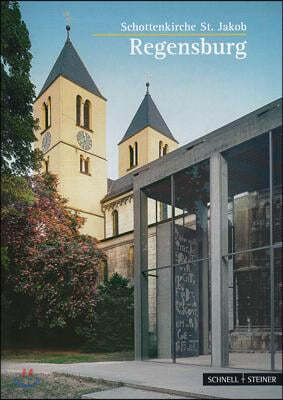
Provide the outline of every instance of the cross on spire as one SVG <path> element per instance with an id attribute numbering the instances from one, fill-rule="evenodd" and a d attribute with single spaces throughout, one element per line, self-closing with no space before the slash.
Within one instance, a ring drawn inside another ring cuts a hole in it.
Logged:
<path id="1" fill-rule="evenodd" d="M 146 85 L 147 90 L 146 88 L 146 94 L 149 94 L 149 88 L 150 84 L 151 83 L 147 82 Z"/>
<path id="2" fill-rule="evenodd" d="M 64 15 L 66 20 L 67 25 L 66 23 L 67 39 L 68 41 L 69 39 L 69 33 L 71 28 L 70 27 L 70 14 L 67 10 L 65 13 L 64 11 Z"/>
<path id="3" fill-rule="evenodd" d="M 69 40 L 69 36 L 70 26 L 68 25 L 66 25 L 67 35 L 67 40 Z"/>

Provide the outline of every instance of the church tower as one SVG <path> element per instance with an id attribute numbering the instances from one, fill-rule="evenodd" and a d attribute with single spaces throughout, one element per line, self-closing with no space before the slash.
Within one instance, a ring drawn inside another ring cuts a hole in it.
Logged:
<path id="1" fill-rule="evenodd" d="M 172 134 L 156 106 L 149 92 L 149 82 L 145 85 L 147 87 L 145 96 L 124 136 L 118 145 L 119 151 L 119 176 L 122 177 L 133 170 L 142 166 L 156 159 L 165 155 L 178 147 L 178 143 Z"/>
<path id="2" fill-rule="evenodd" d="M 67 206 L 79 215 L 87 219 L 81 232 L 102 239 L 104 235 L 104 218 L 101 208 L 100 200 L 107 194 L 107 167 L 105 137 L 105 124 L 106 100 L 102 95 L 80 58 L 71 41 L 69 35 L 70 28 L 67 24 L 67 39 L 63 48 L 45 82 L 34 104 L 34 115 L 39 121 L 40 128 L 36 131 L 37 145 L 44 153 L 43 169 L 57 175 L 59 179 L 59 192 L 69 201 Z"/>

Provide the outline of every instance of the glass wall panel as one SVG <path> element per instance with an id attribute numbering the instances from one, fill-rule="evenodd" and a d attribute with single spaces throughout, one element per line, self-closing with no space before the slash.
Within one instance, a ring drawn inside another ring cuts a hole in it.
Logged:
<path id="1" fill-rule="evenodd" d="M 274 284 L 275 290 L 274 294 L 275 298 L 274 297 L 275 319 L 275 369 L 282 370 L 282 314 L 283 316 L 282 309 L 283 290 L 282 275 L 282 248 L 275 248 L 274 251 Z"/>
<path id="2" fill-rule="evenodd" d="M 148 291 L 148 358 L 152 360 L 159 361 L 171 362 L 171 291 L 171 253 L 172 249 L 171 242 L 171 233 L 172 227 L 171 218 L 172 214 L 171 199 L 171 179 L 170 177 L 144 189 L 148 199 L 148 269 L 147 273 Z"/>
<path id="3" fill-rule="evenodd" d="M 179 232 L 186 231 L 191 238 L 189 241 L 191 247 L 189 256 L 195 260 L 208 258 L 208 226 L 209 204 L 209 161 L 205 160 L 174 175 L 175 201 L 175 229 L 174 227 L 175 234 L 174 241 L 176 244 L 179 239 Z M 176 264 L 183 263 L 184 254 L 180 252 L 176 254 Z M 178 227 L 183 225 L 183 228 Z"/>
<path id="4" fill-rule="evenodd" d="M 156 277 L 153 275 L 156 275 L 156 271 L 150 271 L 147 277 L 148 281 L 148 309 L 149 313 L 148 346 L 148 358 L 157 358 L 157 328 L 156 323 L 157 325 L 156 310 Z"/>
<path id="5" fill-rule="evenodd" d="M 282 129 L 272 131 L 272 158 L 269 159 L 269 132 L 239 145 L 223 153 L 228 169 L 228 253 L 223 255 L 227 261 L 228 269 L 228 284 L 225 289 L 228 294 L 229 354 L 229 365 L 238 368 L 271 369 L 271 353 L 274 343 L 274 352 L 275 368 L 279 368 L 282 361 L 282 258 L 281 254 L 282 242 L 282 187 L 281 162 Z M 210 188 L 209 175 L 209 161 L 205 160 L 145 188 L 148 204 L 147 267 L 145 273 L 147 284 L 145 308 L 142 315 L 146 320 L 146 353 L 143 357 L 158 361 L 185 363 L 200 365 L 211 365 L 211 294 L 209 240 Z M 273 167 L 272 183 L 270 181 L 270 163 Z"/>
<path id="6" fill-rule="evenodd" d="M 274 339 L 275 355 L 274 359 L 275 369 L 282 370 L 282 320 L 283 316 L 282 311 L 282 300 L 283 296 L 282 289 L 282 216 L 282 126 L 272 132 L 272 164 L 273 168 L 272 187 L 273 199 L 272 197 L 273 213 L 272 229 L 273 237 L 273 243 L 279 247 L 273 249 L 274 253 L 274 318 L 275 328 L 274 326 L 275 335 Z"/>
<path id="7" fill-rule="evenodd" d="M 270 250 L 260 250 L 251 252 L 239 254 L 233 257 L 233 272 L 233 306 L 233 320 L 229 318 L 230 344 L 230 366 L 234 367 L 238 367 L 262 369 L 270 369 L 270 261 Z"/>
<path id="8" fill-rule="evenodd" d="M 174 175 L 175 200 L 174 237 L 175 293 L 175 331 L 176 361 L 183 363 L 192 363 L 206 365 L 210 365 L 211 361 L 210 299 L 209 268 L 208 257 L 209 259 L 208 226 L 209 204 L 209 161 L 205 160 Z"/>
<path id="9" fill-rule="evenodd" d="M 171 353 L 172 331 L 171 326 L 171 267 L 167 267 L 148 271 L 148 298 L 149 320 L 148 345 L 148 357 L 146 357 L 152 361 L 167 362 L 172 362 Z"/>
<path id="10" fill-rule="evenodd" d="M 271 300 L 270 259 L 270 217 L 269 148 L 269 137 L 267 133 L 233 148 L 223 154 L 227 161 L 228 171 L 228 200 L 229 244 L 229 255 L 227 256 L 229 273 L 228 293 L 229 301 L 229 340 L 230 352 L 229 356 L 230 366 L 260 369 L 270 369 Z"/>
<path id="11" fill-rule="evenodd" d="M 270 206 L 269 201 L 269 142 L 268 133 L 253 139 L 233 148 L 223 154 L 227 161 L 228 167 L 228 181 L 229 203 L 228 210 L 233 229 L 233 251 L 241 251 L 269 245 L 270 236 L 269 231 Z"/>
<path id="12" fill-rule="evenodd" d="M 209 266 L 208 260 L 201 262 L 194 262 L 183 264 L 178 264 L 175 268 L 175 274 L 176 318 L 175 322 L 176 332 L 176 362 L 186 364 L 204 365 L 211 366 L 211 332 L 210 309 Z"/>
<path id="13" fill-rule="evenodd" d="M 171 268 L 170 267 L 166 268 L 162 268 L 157 270 L 156 293 L 157 317 L 157 358 L 160 362 L 162 360 L 167 362 L 172 361 L 171 352 L 172 330 L 171 317 Z"/>
<path id="14" fill-rule="evenodd" d="M 272 150 L 273 172 L 273 177 L 272 181 L 273 187 L 273 234 L 273 243 L 282 242 L 282 126 L 272 132 L 272 144 L 273 148 Z"/>

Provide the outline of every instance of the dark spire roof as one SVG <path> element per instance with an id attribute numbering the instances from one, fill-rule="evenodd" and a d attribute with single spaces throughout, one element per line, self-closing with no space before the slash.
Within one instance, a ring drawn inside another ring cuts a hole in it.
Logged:
<path id="1" fill-rule="evenodd" d="M 106 100 L 102 95 L 97 87 L 78 54 L 70 40 L 69 35 L 69 29 L 67 29 L 68 36 L 64 46 L 54 65 L 45 82 L 38 96 L 41 96 L 44 91 L 54 82 L 57 77 L 62 76 L 77 84 L 83 88 L 105 100 Z"/>
<path id="2" fill-rule="evenodd" d="M 131 123 L 122 139 L 119 143 L 120 144 L 137 133 L 138 132 L 147 127 L 151 127 L 172 140 L 178 143 L 178 142 L 174 137 L 164 120 L 152 99 L 149 93 L 149 83 L 146 84 L 147 89 L 146 94 Z"/>

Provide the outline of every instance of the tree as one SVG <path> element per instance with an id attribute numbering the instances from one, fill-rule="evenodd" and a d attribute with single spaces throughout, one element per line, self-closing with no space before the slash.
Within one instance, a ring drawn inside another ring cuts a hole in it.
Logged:
<path id="1" fill-rule="evenodd" d="M 25 24 L 22 20 L 18 2 L 14 1 L 3 1 L 1 4 L 1 111 L 1 172 L 7 174 L 15 174 L 13 175 L 25 174 L 34 168 L 37 157 L 35 152 L 32 148 L 32 144 L 36 139 L 34 133 L 37 124 L 32 115 L 32 104 L 35 96 L 34 87 L 30 80 L 30 73 L 32 56 L 30 52 L 31 45 L 28 31 Z"/>
<path id="2" fill-rule="evenodd" d="M 105 261 L 105 255 L 97 247 L 97 240 L 89 236 L 80 234 L 79 229 L 83 223 L 83 219 L 73 214 L 66 206 L 66 200 L 57 193 L 57 178 L 50 174 L 28 178 L 28 185 L 32 190 L 35 201 L 31 204 L 19 201 L 14 204 L 16 212 L 2 217 L 2 239 L 5 243 L 10 264 L 9 268 L 2 274 L 2 285 L 5 297 L 5 308 L 4 312 L 9 322 L 9 329 L 18 332 L 29 327 L 35 332 L 39 331 L 46 333 L 66 328 L 75 334 L 84 337 L 92 328 L 95 309 L 95 292 L 97 284 L 98 271 L 101 262 Z"/>
<path id="3" fill-rule="evenodd" d="M 1 200 L 2 204 L 1 219 L 9 214 L 13 215 L 16 211 L 14 204 L 21 202 L 30 205 L 33 201 L 33 196 L 26 179 L 18 175 L 24 175 L 37 166 L 37 162 L 41 160 L 41 153 L 33 151 L 32 144 L 35 140 L 34 129 L 38 126 L 32 115 L 32 104 L 34 97 L 34 87 L 30 80 L 31 59 L 29 33 L 24 22 L 22 21 L 18 3 L 14 1 L 2 1 L 1 6 Z M 2 265 L 7 269 L 9 265 L 9 259 L 6 245 L 1 241 L 1 257 Z"/>
<path id="4" fill-rule="evenodd" d="M 132 349 L 134 344 L 134 290 L 133 286 L 129 286 L 129 281 L 117 273 L 114 273 L 111 278 L 98 287 L 95 296 L 95 307 L 94 330 L 90 333 L 90 337 L 82 349 L 89 352 L 96 351 L 119 351 Z"/>
<path id="5" fill-rule="evenodd" d="M 6 220 L 15 216 L 22 216 L 22 211 L 20 209 L 19 204 L 32 205 L 34 201 L 34 197 L 31 189 L 28 184 L 26 178 L 9 175 L 1 175 L 1 220 Z M 9 266 L 8 248 L 3 236 L 1 236 L 1 265 L 4 270 L 7 270 Z"/>
<path id="6" fill-rule="evenodd" d="M 1 177 L 1 219 L 6 218 L 10 215 L 11 216 L 16 214 L 21 213 L 19 203 L 27 205 L 32 205 L 34 201 L 34 198 L 32 190 L 28 184 L 28 180 L 23 177 L 16 176 L 3 174 Z"/>

